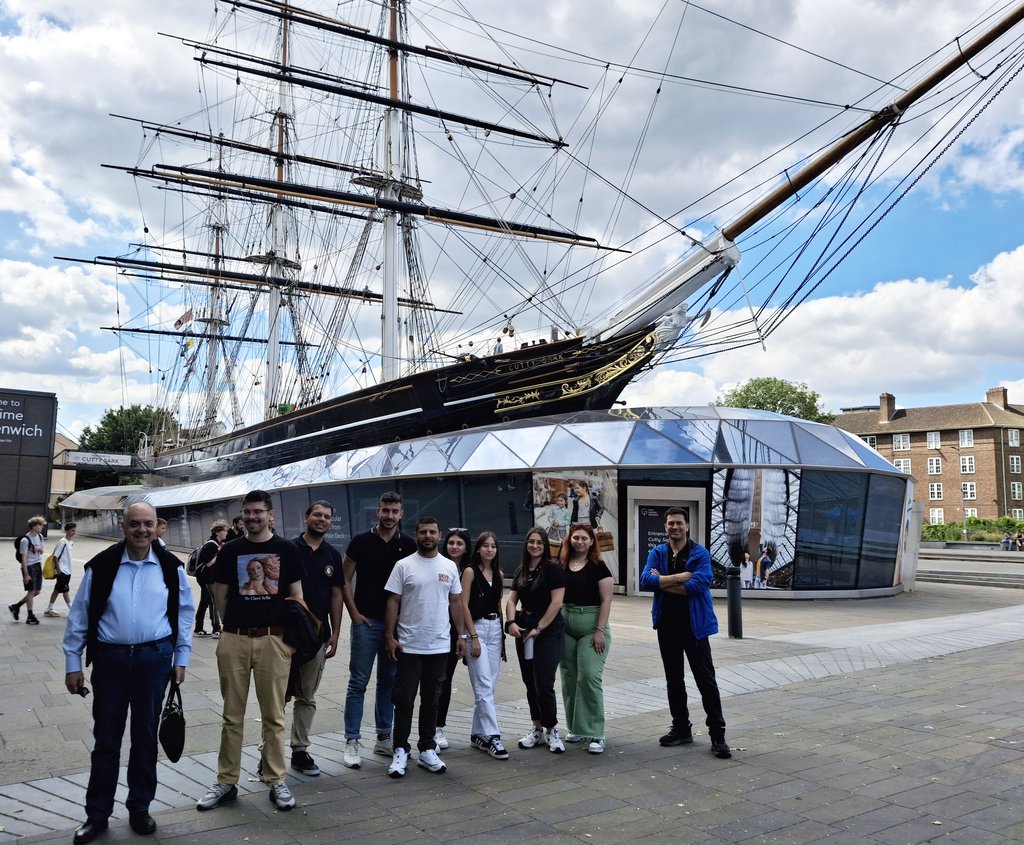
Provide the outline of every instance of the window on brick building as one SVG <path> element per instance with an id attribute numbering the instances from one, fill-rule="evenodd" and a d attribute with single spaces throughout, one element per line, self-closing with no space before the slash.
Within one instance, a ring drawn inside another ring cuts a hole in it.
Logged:
<path id="1" fill-rule="evenodd" d="M 1010 513 L 1012 518 L 1020 520 L 1024 518 L 1024 509 L 1020 508 L 1013 508 Z"/>
<path id="2" fill-rule="evenodd" d="M 931 508 L 929 511 L 929 523 L 933 525 L 940 525 L 944 524 L 944 508 Z"/>
<path id="3" fill-rule="evenodd" d="M 978 518 L 978 512 L 976 508 L 964 508 L 964 514 L 965 518 Z"/>
<path id="4" fill-rule="evenodd" d="M 966 474 L 971 474 L 975 473 L 975 460 L 974 456 L 960 456 L 960 472 Z"/>
<path id="5" fill-rule="evenodd" d="M 1009 458 L 1010 473 L 1015 474 L 1021 474 L 1021 456 L 1017 455 L 1012 455 Z"/>
<path id="6" fill-rule="evenodd" d="M 892 445 L 894 451 L 909 451 L 911 447 L 909 434 L 894 434 L 892 437 Z"/>
<path id="7" fill-rule="evenodd" d="M 870 447 L 877 450 L 877 437 L 874 435 L 866 435 L 862 436 L 862 440 Z"/>
<path id="8" fill-rule="evenodd" d="M 1012 447 L 1020 447 L 1020 433 L 1019 429 L 1008 429 L 1008 445 Z"/>
<path id="9" fill-rule="evenodd" d="M 962 498 L 966 500 L 976 500 L 977 496 L 976 489 L 976 482 L 965 482 L 961 484 L 962 492 Z"/>
<path id="10" fill-rule="evenodd" d="M 909 474 L 911 473 L 911 459 L 894 459 L 893 462 L 894 467 L 901 472 Z"/>
<path id="11" fill-rule="evenodd" d="M 973 430 L 959 430 L 959 445 L 962 447 L 974 447 L 974 434 Z"/>
<path id="12" fill-rule="evenodd" d="M 939 449 L 941 446 L 941 432 L 937 431 L 927 432 L 927 449 Z"/>
<path id="13" fill-rule="evenodd" d="M 942 474 L 942 459 L 939 457 L 929 457 L 928 459 L 927 470 L 928 474 Z"/>
<path id="14" fill-rule="evenodd" d="M 1011 490 L 1011 498 L 1016 501 L 1024 499 L 1024 483 L 1020 482 L 1011 482 L 1010 486 Z"/>
<path id="15" fill-rule="evenodd" d="M 928 486 L 930 500 L 941 500 L 943 497 L 943 483 L 930 483 Z"/>

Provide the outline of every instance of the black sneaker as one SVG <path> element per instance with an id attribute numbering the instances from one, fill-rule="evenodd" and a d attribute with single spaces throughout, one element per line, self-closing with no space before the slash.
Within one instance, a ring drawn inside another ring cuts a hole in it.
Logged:
<path id="1" fill-rule="evenodd" d="M 32 614 L 27 615 L 26 624 L 28 625 L 40 625 L 39 620 Z"/>
<path id="2" fill-rule="evenodd" d="M 673 747 L 693 743 L 692 727 L 688 725 L 684 728 L 673 726 L 670 729 L 668 733 L 659 738 L 659 744 L 664 747 Z"/>
<path id="3" fill-rule="evenodd" d="M 8 608 L 13 617 L 14 621 L 19 621 L 20 615 L 20 604 L 16 603 L 8 606 Z"/>
<path id="4" fill-rule="evenodd" d="M 716 739 L 712 739 L 711 746 L 711 752 L 715 757 L 723 759 L 732 758 L 731 749 L 723 737 Z"/>
<path id="5" fill-rule="evenodd" d="M 321 772 L 320 768 L 316 765 L 312 757 L 304 750 L 294 750 L 291 756 L 291 768 L 304 775 L 311 776 L 318 776 Z"/>

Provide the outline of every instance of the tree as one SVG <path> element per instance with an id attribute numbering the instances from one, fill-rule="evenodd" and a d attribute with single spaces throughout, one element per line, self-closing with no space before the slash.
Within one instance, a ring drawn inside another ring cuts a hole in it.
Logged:
<path id="1" fill-rule="evenodd" d="M 796 383 L 772 377 L 756 377 L 720 395 L 713 405 L 727 407 L 738 407 L 765 410 L 812 421 L 831 424 L 836 416 L 823 410 L 820 405 L 820 396 L 817 392 L 810 390 L 805 383 Z"/>
<path id="2" fill-rule="evenodd" d="M 161 409 L 151 406 L 133 405 L 127 408 L 108 409 L 103 415 L 96 427 L 85 426 L 79 439 L 79 448 L 89 451 L 102 451 L 135 454 L 144 435 L 150 435 L 163 430 L 176 429 L 177 425 L 172 415 Z"/>

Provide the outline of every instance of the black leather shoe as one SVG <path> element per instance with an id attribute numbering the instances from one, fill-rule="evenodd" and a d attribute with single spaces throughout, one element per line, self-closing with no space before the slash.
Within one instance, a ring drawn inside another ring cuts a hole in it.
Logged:
<path id="1" fill-rule="evenodd" d="M 108 829 L 108 821 L 105 819 L 89 819 L 75 831 L 73 841 L 75 845 L 84 845 L 95 840 L 102 833 Z"/>
<path id="2" fill-rule="evenodd" d="M 717 740 L 712 740 L 711 747 L 711 751 L 714 756 L 725 760 L 732 757 L 730 746 L 725 741 L 724 737 Z"/>
<path id="3" fill-rule="evenodd" d="M 141 835 L 150 835 L 156 830 L 157 824 L 150 814 L 146 813 L 137 813 L 129 815 L 129 825 L 134 832 Z"/>
<path id="4" fill-rule="evenodd" d="M 661 736 L 658 743 L 664 747 L 673 747 L 693 743 L 692 729 L 689 727 L 683 729 L 673 726 L 666 735 Z"/>

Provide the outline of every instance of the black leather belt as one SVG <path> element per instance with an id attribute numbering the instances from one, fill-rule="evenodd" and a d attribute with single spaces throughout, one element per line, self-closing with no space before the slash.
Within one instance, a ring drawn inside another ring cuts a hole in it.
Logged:
<path id="1" fill-rule="evenodd" d="M 97 647 L 101 650 L 127 650 L 151 648 L 154 649 L 162 645 L 173 641 L 173 637 L 169 635 L 158 640 L 154 640 L 136 644 L 130 644 L 110 643 L 102 641 L 97 641 Z"/>
<path id="2" fill-rule="evenodd" d="M 276 626 L 272 627 L 263 626 L 261 627 L 240 628 L 234 627 L 223 627 L 222 632 L 254 638 L 262 637 L 268 635 L 283 636 L 285 628 Z"/>
<path id="3" fill-rule="evenodd" d="M 500 617 L 498 613 L 488 613 L 474 619 L 476 622 L 478 619 L 495 620 L 499 619 Z"/>

